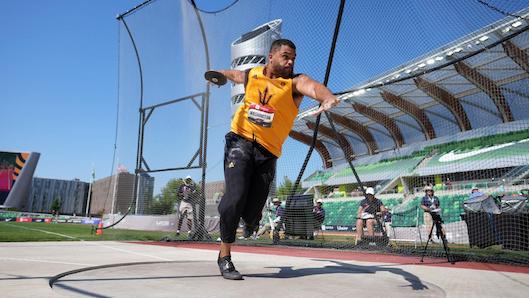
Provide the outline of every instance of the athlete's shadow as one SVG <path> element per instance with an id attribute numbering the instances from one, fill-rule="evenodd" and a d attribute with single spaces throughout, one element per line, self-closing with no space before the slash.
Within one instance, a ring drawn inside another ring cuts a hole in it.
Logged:
<path id="1" fill-rule="evenodd" d="M 331 262 L 337 265 L 328 265 L 321 267 L 303 268 L 295 269 L 291 266 L 271 267 L 265 267 L 268 268 L 279 268 L 278 273 L 267 273 L 245 274 L 247 277 L 270 278 L 296 278 L 305 276 L 327 274 L 337 273 L 360 274 L 373 274 L 377 272 L 387 272 L 401 276 L 408 282 L 410 287 L 414 290 L 424 290 L 429 289 L 420 279 L 418 276 L 399 268 L 395 268 L 378 266 L 360 266 L 334 260 L 322 260 L 318 259 L 312 261 L 322 261 Z"/>

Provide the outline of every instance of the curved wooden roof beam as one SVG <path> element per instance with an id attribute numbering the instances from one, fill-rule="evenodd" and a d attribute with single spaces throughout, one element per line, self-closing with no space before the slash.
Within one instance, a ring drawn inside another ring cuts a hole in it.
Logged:
<path id="1" fill-rule="evenodd" d="M 477 70 L 470 67 L 461 61 L 454 64 L 455 69 L 458 73 L 484 92 L 490 97 L 496 106 L 502 118 L 503 122 L 509 122 L 514 120 L 512 113 L 508 104 L 505 98 L 502 93 L 500 88 L 494 81 L 482 74 Z"/>
<path id="2" fill-rule="evenodd" d="M 529 57 L 525 52 L 510 41 L 505 41 L 502 45 L 507 55 L 517 64 L 524 70 L 528 73 L 529 73 Z"/>
<path id="3" fill-rule="evenodd" d="M 378 149 L 377 144 L 373 136 L 366 126 L 363 125 L 356 121 L 341 115 L 331 112 L 327 112 L 331 117 L 333 121 L 341 125 L 341 126 L 350 130 L 358 135 L 366 145 L 369 154 L 371 155 L 375 154 Z"/>
<path id="4" fill-rule="evenodd" d="M 332 139 L 337 143 L 338 143 L 340 147 L 344 152 L 345 157 L 347 161 L 351 161 L 354 157 L 354 152 L 350 144 L 345 137 L 341 134 L 336 132 L 330 128 L 326 126 L 325 126 L 320 123 L 319 126 L 319 132 L 328 137 Z M 308 121 L 306 123 L 308 128 L 312 130 L 314 130 L 316 126 L 316 124 L 312 122 Z"/>
<path id="5" fill-rule="evenodd" d="M 352 103 L 353 108 L 359 113 L 360 113 L 374 121 L 379 123 L 383 125 L 390 133 L 395 143 L 396 147 L 402 147 L 404 142 L 402 134 L 399 128 L 396 124 L 394 120 L 385 114 L 374 109 L 359 103 Z"/>
<path id="6" fill-rule="evenodd" d="M 432 139 L 436 137 L 435 131 L 430 121 L 425 112 L 416 105 L 406 100 L 401 97 L 394 94 L 386 91 L 382 91 L 381 94 L 382 98 L 387 102 L 396 107 L 403 112 L 411 116 L 418 122 L 422 129 L 427 140 Z"/>
<path id="7" fill-rule="evenodd" d="M 424 79 L 418 77 L 413 80 L 418 88 L 439 103 L 447 108 L 453 115 L 457 122 L 459 126 L 461 131 L 466 131 L 472 129 L 471 124 L 465 111 L 462 105 L 458 99 L 452 94 L 441 87 Z"/>
<path id="8" fill-rule="evenodd" d="M 314 148 L 319 154 L 323 162 L 323 166 L 325 169 L 330 168 L 333 166 L 331 157 L 327 149 L 324 144 L 320 140 L 316 140 L 315 146 Z M 312 142 L 312 136 L 309 136 L 305 134 L 292 130 L 289 134 L 290 137 L 298 141 L 307 145 L 308 146 L 310 146 Z"/>

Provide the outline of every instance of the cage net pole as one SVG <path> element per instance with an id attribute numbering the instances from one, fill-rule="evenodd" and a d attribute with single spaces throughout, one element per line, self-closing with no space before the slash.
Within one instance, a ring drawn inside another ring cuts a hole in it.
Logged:
<path id="1" fill-rule="evenodd" d="M 341 23 L 344 8 L 345 4 L 345 0 L 341 0 L 337 17 L 334 31 L 332 44 L 329 55 L 323 85 L 327 86 L 329 79 L 333 61 L 334 53 Z M 300 183 L 305 170 L 313 151 L 317 140 L 318 130 L 321 118 L 321 113 L 317 117 L 314 132 L 312 138 L 312 142 L 310 146 L 309 150 L 294 184 L 291 193 L 295 194 L 298 187 Z M 341 147 L 345 158 L 348 162 L 351 169 L 354 174 L 356 179 L 365 195 L 365 191 L 363 185 L 348 155 L 350 155 L 345 149 L 344 147 Z M 325 112 L 326 117 L 331 124 L 332 130 L 337 133 L 336 129 L 332 123 L 332 121 L 327 112 Z"/>
<path id="2" fill-rule="evenodd" d="M 99 230 L 100 229 L 108 229 L 117 225 L 132 211 L 133 206 L 136 206 L 137 211 L 138 197 L 138 192 L 140 175 L 142 166 L 141 165 L 142 161 L 141 160 L 143 145 L 143 135 L 144 131 L 143 127 L 144 123 L 144 113 L 142 112 L 143 104 L 143 87 L 144 89 L 143 80 L 143 73 L 140 56 L 135 42 L 131 32 L 126 22 L 123 17 L 127 13 L 118 16 L 117 19 L 123 23 L 133 46 L 137 61 L 140 81 L 140 102 L 139 106 L 140 116 L 138 126 L 138 138 L 136 162 L 132 196 L 127 210 L 119 220 L 114 221 L 114 214 L 112 214 L 112 224 L 98 228 L 93 227 L 93 229 Z M 132 11 L 149 3 L 152 0 L 150 0 L 143 3 L 130 11 Z M 117 183 L 117 179 L 114 182 L 115 185 Z M 109 191 L 112 184 L 110 182 Z"/>
<path id="3" fill-rule="evenodd" d="M 204 115 L 203 122 L 201 123 L 202 129 L 202 147 L 199 149 L 202 151 L 201 156 L 201 165 L 202 169 L 201 176 L 202 180 L 201 181 L 202 188 L 200 205 L 199 210 L 199 218 L 197 235 L 193 240 L 212 240 L 205 228 L 205 215 L 206 193 L 206 179 L 207 157 L 208 124 L 209 114 L 209 106 L 210 84 L 206 82 L 206 87 L 204 103 L 203 107 L 202 107 Z M 208 44 L 204 26 L 198 9 L 194 0 L 192 0 L 192 5 L 199 25 L 204 47 L 206 63 L 206 68 L 207 70 L 211 69 Z"/>

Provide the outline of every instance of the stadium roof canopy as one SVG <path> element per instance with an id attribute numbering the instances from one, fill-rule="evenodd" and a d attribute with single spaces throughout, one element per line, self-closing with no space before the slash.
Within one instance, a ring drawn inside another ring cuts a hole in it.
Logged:
<path id="1" fill-rule="evenodd" d="M 329 113 L 338 132 L 334 134 L 326 117 L 322 116 L 315 148 L 323 159 L 325 168 L 332 167 L 335 160 L 345 161 L 340 145 L 351 153 L 347 158 L 374 155 L 380 152 L 407 147 L 411 144 L 476 129 L 529 118 L 529 41 L 529 25 L 526 18 L 529 14 L 529 8 L 520 13 L 523 18 L 508 17 L 364 83 L 340 93 L 341 103 Z M 299 114 L 290 137 L 310 145 L 316 120 L 307 110 Z"/>

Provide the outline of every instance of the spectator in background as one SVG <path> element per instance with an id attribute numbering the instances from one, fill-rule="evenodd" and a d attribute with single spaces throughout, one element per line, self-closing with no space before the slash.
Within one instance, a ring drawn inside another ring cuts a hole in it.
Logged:
<path id="1" fill-rule="evenodd" d="M 471 192 L 469 196 L 469 199 L 471 199 L 485 195 L 484 193 L 480 191 L 478 187 L 475 185 L 473 185 L 472 188 Z"/>
<path id="2" fill-rule="evenodd" d="M 314 228 L 314 236 L 315 236 L 318 231 L 320 230 L 325 218 L 325 210 L 323 207 L 323 201 L 321 198 L 316 201 L 316 206 L 313 207 L 313 214 L 315 223 Z M 312 239 L 315 237 L 310 238 Z"/>
<path id="3" fill-rule="evenodd" d="M 180 231 L 184 218 L 187 218 L 188 235 L 190 233 L 192 228 L 193 210 L 193 203 L 194 195 L 196 192 L 196 186 L 191 177 L 189 175 L 184 179 L 184 183 L 180 187 L 178 191 L 178 195 L 180 196 L 181 200 L 180 204 L 179 209 L 180 214 L 177 227 L 176 236 L 180 235 Z"/>
<path id="4" fill-rule="evenodd" d="M 505 192 L 505 189 L 506 179 L 502 179 L 501 186 L 500 184 L 499 191 L 501 192 Z"/>
<path id="5" fill-rule="evenodd" d="M 370 236 L 374 236 L 374 229 L 376 221 L 376 217 L 387 211 L 381 200 L 377 199 L 375 196 L 375 192 L 372 187 L 368 187 L 365 192 L 366 196 L 360 203 L 357 213 L 356 232 L 357 231 L 356 242 L 360 241 L 363 235 L 363 230 L 364 226 L 367 226 L 367 234 Z"/>
<path id="6" fill-rule="evenodd" d="M 425 196 L 422 198 L 420 207 L 423 209 L 424 213 L 423 217 L 424 219 L 424 223 L 428 232 L 432 229 L 433 222 L 430 212 L 434 212 L 436 213 L 440 212 L 440 202 L 438 198 L 434 195 L 434 191 L 431 186 L 427 186 L 424 188 L 425 192 Z"/>
<path id="7" fill-rule="evenodd" d="M 283 219 L 284 209 L 281 205 L 281 201 L 277 198 L 273 198 L 272 202 L 274 206 L 275 210 L 269 210 L 268 222 L 267 222 L 261 227 L 257 233 L 256 238 L 260 237 L 262 235 L 267 231 L 272 231 L 273 235 L 274 241 L 277 241 L 279 237 L 279 232 L 282 227 Z M 274 212 L 274 217 L 271 216 L 270 212 Z"/>
<path id="8" fill-rule="evenodd" d="M 328 194 L 327 198 L 332 198 L 336 196 L 339 196 L 340 195 L 340 191 L 339 188 L 335 188 Z"/>
<path id="9" fill-rule="evenodd" d="M 445 183 L 445 187 L 446 185 L 447 189 L 451 189 L 452 182 L 451 181 L 449 177 L 447 177 Z"/>

